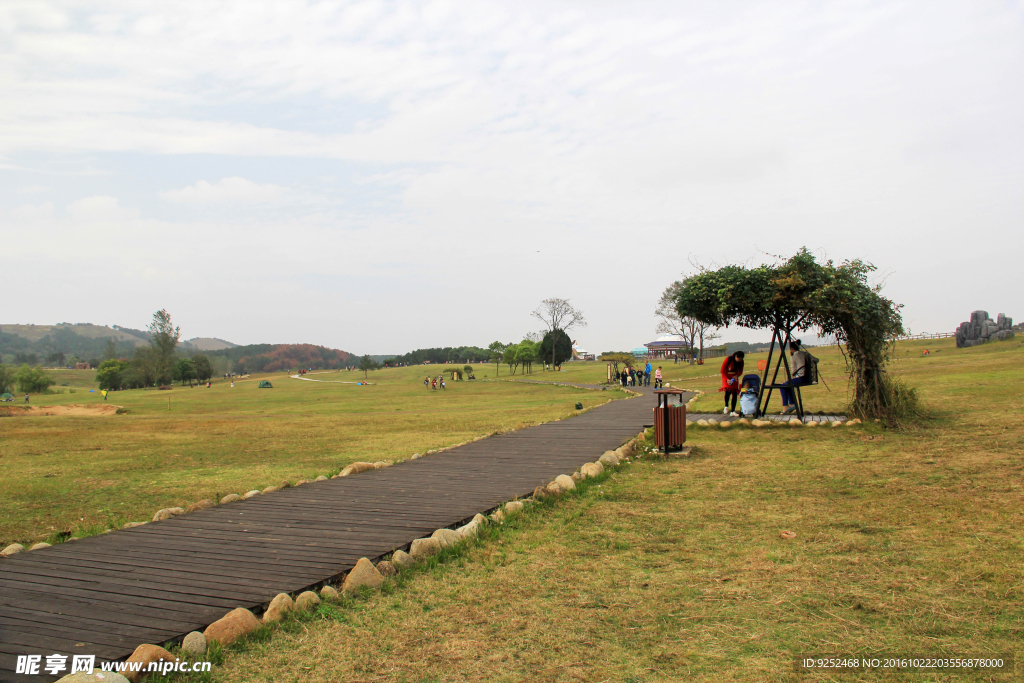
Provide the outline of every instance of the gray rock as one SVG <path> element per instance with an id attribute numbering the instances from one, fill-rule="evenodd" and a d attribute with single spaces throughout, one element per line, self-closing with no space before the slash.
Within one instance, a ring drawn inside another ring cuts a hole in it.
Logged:
<path id="1" fill-rule="evenodd" d="M 435 531 L 431 537 L 437 539 L 441 548 L 444 548 L 453 546 L 463 539 L 457 531 L 451 529 L 443 528 Z"/>
<path id="2" fill-rule="evenodd" d="M 343 592 L 348 592 L 356 590 L 363 587 L 367 587 L 375 589 L 380 587 L 383 583 L 383 576 L 368 558 L 361 558 L 356 564 L 346 577 L 342 589 Z"/>
<path id="3" fill-rule="evenodd" d="M 569 476 L 564 474 L 560 474 L 553 482 L 556 483 L 564 490 L 562 491 L 567 491 L 575 489 L 575 481 Z"/>
<path id="4" fill-rule="evenodd" d="M 201 632 L 193 631 L 184 637 L 181 647 L 182 651 L 198 656 L 206 653 L 207 647 L 206 638 Z"/>
<path id="5" fill-rule="evenodd" d="M 0 553 L 0 557 L 8 557 L 21 552 L 25 552 L 25 547 L 22 545 L 17 543 L 13 543 L 4 548 Z"/>
<path id="6" fill-rule="evenodd" d="M 216 503 L 210 499 L 203 499 L 186 507 L 185 512 L 188 513 L 194 512 L 199 510 L 208 509 L 216 506 Z"/>
<path id="7" fill-rule="evenodd" d="M 978 310 L 971 313 L 969 321 L 961 323 L 955 332 L 956 344 L 958 348 L 968 348 L 982 344 L 988 341 L 999 341 L 1012 337 L 1012 319 L 1000 313 L 995 321 L 990 319 L 987 311 Z"/>
<path id="8" fill-rule="evenodd" d="M 503 511 L 506 515 L 519 512 L 525 507 L 522 501 L 514 500 L 516 501 L 510 501 L 505 504 L 503 508 Z"/>
<path id="9" fill-rule="evenodd" d="M 44 542 L 39 542 L 32 545 L 29 549 L 31 551 L 38 550 L 44 548 L 51 547 L 51 544 Z"/>
<path id="10" fill-rule="evenodd" d="M 178 515 L 184 514 L 185 510 L 179 507 L 175 507 L 173 508 L 167 508 L 160 510 L 155 513 L 152 521 L 156 522 L 165 520 Z"/>
<path id="11" fill-rule="evenodd" d="M 396 550 L 392 555 L 391 561 L 390 561 L 393 567 L 401 568 L 413 564 L 414 560 L 409 554 L 401 550 Z"/>
<path id="12" fill-rule="evenodd" d="M 229 494 L 220 499 L 220 504 L 222 505 L 242 499 L 242 496 L 235 494 Z"/>
<path id="13" fill-rule="evenodd" d="M 321 588 L 320 593 L 321 598 L 325 600 L 332 599 L 337 599 L 339 596 L 338 592 L 335 588 L 326 585 Z"/>
<path id="14" fill-rule="evenodd" d="M 261 494 L 261 491 L 253 489 L 242 495 L 242 499 L 249 499 L 256 496 Z"/>
<path id="15" fill-rule="evenodd" d="M 295 610 L 306 611 L 315 609 L 321 602 L 320 598 L 314 591 L 303 591 L 295 600 Z"/>
<path id="16" fill-rule="evenodd" d="M 441 549 L 440 542 L 435 538 L 422 538 L 412 541 L 409 554 L 414 560 L 418 560 L 426 558 L 436 553 Z"/>
<path id="17" fill-rule="evenodd" d="M 325 475 L 319 475 L 315 480 L 316 482 L 329 480 L 327 479 L 329 478 L 325 476 Z"/>
<path id="18" fill-rule="evenodd" d="M 376 566 L 377 570 L 381 575 L 383 577 L 391 577 L 397 575 L 397 570 L 394 564 L 391 561 L 383 560 L 378 562 Z"/>
<path id="19" fill-rule="evenodd" d="M 287 613 L 295 609 L 295 604 L 291 597 L 286 593 L 280 593 L 271 601 L 263 615 L 262 622 L 269 623 L 281 620 Z"/>

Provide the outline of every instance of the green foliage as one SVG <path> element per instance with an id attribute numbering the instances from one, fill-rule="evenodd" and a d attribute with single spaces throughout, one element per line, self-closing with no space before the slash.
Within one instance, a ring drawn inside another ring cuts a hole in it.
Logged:
<path id="1" fill-rule="evenodd" d="M 631 353 L 619 352 L 604 352 L 598 359 L 599 361 L 610 362 L 613 364 L 613 368 L 615 372 L 619 371 L 618 363 L 622 363 L 627 367 L 633 367 L 636 362 L 636 358 Z"/>
<path id="2" fill-rule="evenodd" d="M 368 355 L 364 355 L 360 360 L 358 368 L 359 369 L 364 371 L 364 378 L 368 377 L 368 371 L 377 369 L 381 366 Z"/>
<path id="3" fill-rule="evenodd" d="M 489 349 L 472 346 L 465 346 L 461 347 L 443 347 L 420 349 L 390 359 L 390 364 L 395 365 L 404 363 L 411 365 L 421 364 L 428 361 L 435 364 L 440 363 L 479 362 L 487 360 L 490 356 Z"/>
<path id="4" fill-rule="evenodd" d="M 15 388 L 16 372 L 14 368 L 6 365 L 0 364 L 0 393 L 10 392 Z"/>
<path id="5" fill-rule="evenodd" d="M 844 344 L 855 389 L 851 411 L 856 415 L 897 420 L 890 412 L 892 384 L 884 381 L 881 375 L 890 356 L 894 339 L 903 333 L 900 305 L 880 295 L 880 286 L 870 287 L 867 277 L 876 267 L 860 260 L 844 261 L 840 266 L 828 261 L 820 265 L 809 251 L 802 249 L 795 255 L 779 265 L 764 265 L 751 269 L 740 266 L 728 266 L 715 271 L 706 271 L 687 279 L 675 298 L 677 312 L 714 326 L 737 325 L 754 328 L 780 327 L 785 330 L 816 330 L 820 336 L 835 336 L 838 343 Z"/>
<path id="6" fill-rule="evenodd" d="M 122 388 L 125 384 L 122 375 L 128 368 L 130 364 L 114 359 L 110 359 L 100 363 L 96 376 L 96 380 L 99 384 L 100 390 L 114 390 Z"/>
<path id="7" fill-rule="evenodd" d="M 192 359 L 184 358 L 180 358 L 177 362 L 174 372 L 174 379 L 183 382 L 188 381 L 191 387 L 192 381 L 198 379 L 197 369 Z"/>
<path id="8" fill-rule="evenodd" d="M 18 387 L 19 392 L 24 393 L 41 393 L 45 391 L 56 382 L 54 378 L 44 372 L 40 366 L 31 367 L 26 364 L 21 366 L 17 371 L 15 377 Z"/>
<path id="9" fill-rule="evenodd" d="M 519 363 L 517 356 L 518 350 L 518 346 L 514 344 L 507 345 L 502 353 L 502 361 L 509 366 L 511 374 L 515 375 L 515 370 Z"/>
<path id="10" fill-rule="evenodd" d="M 194 366 L 197 378 L 201 382 L 209 380 L 212 376 L 212 370 L 209 358 L 205 355 L 201 354 L 197 354 L 191 359 Z"/>
<path id="11" fill-rule="evenodd" d="M 572 343 L 567 333 L 561 329 L 546 332 L 539 346 L 537 355 L 547 363 L 551 359 L 556 366 L 572 358 Z"/>
<path id="12" fill-rule="evenodd" d="M 153 314 L 153 319 L 148 329 L 150 336 L 150 345 L 153 351 L 152 360 L 152 367 L 155 377 L 155 381 L 161 384 L 168 384 L 173 379 L 175 351 L 180 338 L 180 328 L 173 326 L 170 315 L 164 308 Z"/>
<path id="13" fill-rule="evenodd" d="M 469 374 L 473 373 L 473 367 L 469 365 L 465 365 L 463 369 L 464 373 L 468 376 Z"/>
<path id="14" fill-rule="evenodd" d="M 532 372 L 532 362 L 538 357 L 539 344 L 533 342 L 528 339 L 525 339 L 517 345 L 516 359 L 523 367 L 524 372 Z"/>

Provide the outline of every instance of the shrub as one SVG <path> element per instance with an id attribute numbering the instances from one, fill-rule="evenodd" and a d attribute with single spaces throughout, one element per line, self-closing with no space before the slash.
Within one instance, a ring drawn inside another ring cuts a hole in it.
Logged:
<path id="1" fill-rule="evenodd" d="M 45 392 L 48 388 L 56 383 L 52 376 L 45 373 L 40 366 L 31 367 L 25 364 L 19 368 L 15 377 L 18 385 L 19 392 L 24 393 L 40 393 Z"/>

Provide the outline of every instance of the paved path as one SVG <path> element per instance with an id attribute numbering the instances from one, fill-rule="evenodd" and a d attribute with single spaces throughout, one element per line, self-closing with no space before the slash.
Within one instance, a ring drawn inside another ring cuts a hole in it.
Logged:
<path id="1" fill-rule="evenodd" d="M 650 389 L 636 388 L 645 396 L 609 403 L 572 418 L 484 439 L 458 448 L 354 476 L 303 485 L 158 522 L 19 554 L 0 561 L 0 681 L 45 681 L 60 677 L 14 675 L 17 654 L 89 654 L 105 661 L 126 658 L 138 644 L 176 641 L 192 630 L 200 630 L 239 605 L 259 613 L 274 594 L 314 588 L 335 580 L 361 557 L 378 558 L 438 529 L 457 525 L 512 498 L 528 496 L 534 489 L 624 443 L 653 419 Z"/>

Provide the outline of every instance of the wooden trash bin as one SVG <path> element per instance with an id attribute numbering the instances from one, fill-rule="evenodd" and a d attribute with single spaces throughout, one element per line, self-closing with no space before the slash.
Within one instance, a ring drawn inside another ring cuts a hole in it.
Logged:
<path id="1" fill-rule="evenodd" d="M 683 391 L 674 389 L 659 389 L 654 392 L 659 403 L 655 409 L 655 431 L 657 447 L 667 454 L 669 450 L 677 450 L 682 448 L 686 440 L 686 406 L 681 403 Z M 670 405 L 670 396 L 678 396 L 680 405 Z"/>

